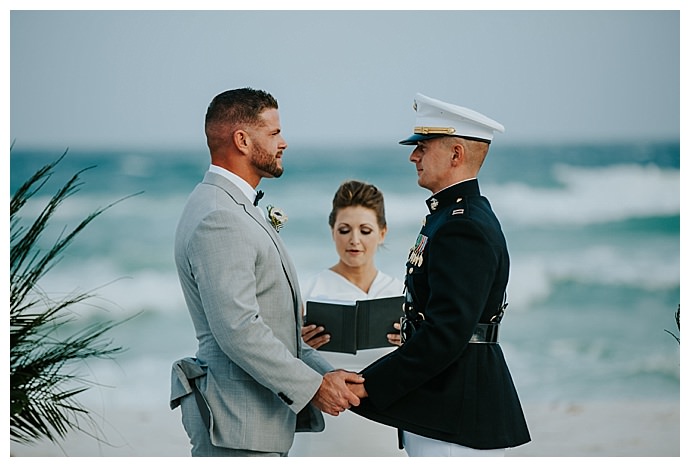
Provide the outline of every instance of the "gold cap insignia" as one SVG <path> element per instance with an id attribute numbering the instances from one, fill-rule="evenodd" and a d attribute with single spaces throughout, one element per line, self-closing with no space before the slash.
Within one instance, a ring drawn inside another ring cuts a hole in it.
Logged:
<path id="1" fill-rule="evenodd" d="M 427 135 L 428 134 L 441 134 L 450 135 L 455 134 L 456 130 L 452 127 L 434 127 L 418 126 L 414 128 L 414 133 L 417 134 Z"/>

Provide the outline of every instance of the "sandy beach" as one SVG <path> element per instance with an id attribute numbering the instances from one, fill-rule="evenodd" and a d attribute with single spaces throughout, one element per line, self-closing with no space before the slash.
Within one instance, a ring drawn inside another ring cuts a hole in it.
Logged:
<path id="1" fill-rule="evenodd" d="M 680 457 L 680 403 L 671 401 L 630 400 L 611 402 L 580 402 L 540 404 L 525 403 L 524 407 L 533 439 L 531 443 L 507 451 L 508 457 Z M 72 434 L 63 442 L 61 447 L 45 442 L 30 446 L 11 443 L 9 455 L 19 457 L 130 457 L 189 457 L 189 443 L 180 421 L 180 412 L 160 410 L 147 412 L 139 410 L 128 411 L 121 410 L 109 415 L 107 423 L 102 425 L 102 431 L 109 444 L 97 441 L 84 434 Z M 342 450 L 333 452 L 333 456 L 358 456 L 356 450 L 345 441 Z"/>

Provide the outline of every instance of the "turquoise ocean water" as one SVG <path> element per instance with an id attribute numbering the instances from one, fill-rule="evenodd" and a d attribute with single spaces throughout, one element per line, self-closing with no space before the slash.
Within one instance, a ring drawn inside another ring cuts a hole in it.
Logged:
<path id="1" fill-rule="evenodd" d="M 667 330 L 679 335 L 673 315 L 680 302 L 680 152 L 679 143 L 600 145 L 503 146 L 495 143 L 478 179 L 503 224 L 512 259 L 507 311 L 500 339 L 521 398 L 534 401 L 680 398 L 680 346 Z M 64 227 L 73 226 L 90 212 L 133 193 L 144 192 L 109 209 L 80 234 L 59 263 L 40 284 L 51 295 L 96 289 L 91 305 L 77 308 L 81 323 L 102 319 L 120 320 L 138 314 L 108 334 L 128 350 L 114 361 L 95 361 L 79 371 L 104 387 L 83 394 L 86 406 L 145 406 L 168 410 L 169 366 L 174 359 L 195 353 L 196 343 L 174 269 L 172 248 L 175 225 L 186 198 L 209 164 L 205 148 L 189 151 L 69 151 L 46 187 L 23 212 L 29 219 L 61 183 L 79 169 L 95 166 L 82 174 L 81 190 L 61 207 L 43 241 L 48 246 Z M 414 166 L 408 161 L 409 147 L 346 147 L 325 149 L 291 146 L 284 156 L 285 175 L 279 180 L 264 180 L 260 187 L 267 193 L 261 204 L 282 207 L 290 219 L 281 234 L 303 279 L 337 261 L 326 220 L 333 192 L 344 179 L 357 178 L 376 184 L 385 194 L 389 231 L 385 247 L 378 252 L 378 267 L 402 280 L 405 261 L 426 213 L 424 201 L 430 194 L 417 186 Z M 10 192 L 41 166 L 61 155 L 64 149 L 30 151 L 16 145 L 10 155 Z"/>

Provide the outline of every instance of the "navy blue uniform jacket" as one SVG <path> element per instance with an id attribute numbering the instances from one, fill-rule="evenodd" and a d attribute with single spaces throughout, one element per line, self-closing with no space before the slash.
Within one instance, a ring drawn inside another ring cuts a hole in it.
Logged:
<path id="1" fill-rule="evenodd" d="M 424 314 L 426 319 L 412 337 L 399 348 L 374 362 L 362 371 L 368 396 L 353 411 L 372 420 L 420 435 L 477 449 L 492 449 L 514 447 L 530 441 L 529 432 L 514 384 L 499 344 L 468 343 L 478 323 L 488 323 L 502 306 L 509 275 L 509 256 L 502 229 L 487 199 L 480 195 L 478 181 L 473 179 L 448 187 L 426 201 L 430 211 L 407 263 L 406 285 L 416 309 Z"/>

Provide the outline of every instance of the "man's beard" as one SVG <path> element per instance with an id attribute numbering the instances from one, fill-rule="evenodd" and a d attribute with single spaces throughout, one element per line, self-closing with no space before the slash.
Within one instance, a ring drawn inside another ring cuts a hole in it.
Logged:
<path id="1" fill-rule="evenodd" d="M 278 163 L 279 160 L 273 155 L 259 147 L 260 148 L 256 148 L 252 156 L 252 162 L 255 168 L 262 172 L 262 176 L 268 178 L 279 178 L 283 172 L 283 168 Z"/>

